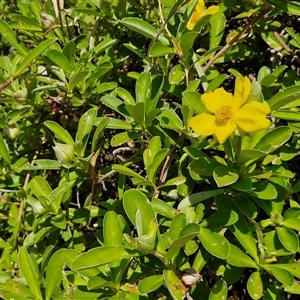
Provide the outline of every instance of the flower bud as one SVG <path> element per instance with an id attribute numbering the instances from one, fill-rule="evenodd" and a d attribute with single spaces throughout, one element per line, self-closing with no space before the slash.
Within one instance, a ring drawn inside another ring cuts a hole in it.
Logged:
<path id="1" fill-rule="evenodd" d="M 55 143 L 55 147 L 53 147 L 57 159 L 61 162 L 67 163 L 71 163 L 73 159 L 74 155 L 74 151 L 73 146 L 67 145 L 68 144 L 63 144 Z"/>
<path id="2" fill-rule="evenodd" d="M 15 127 L 16 128 L 5 128 L 4 131 L 8 138 L 12 140 L 16 139 L 20 134 L 20 130 L 19 129 Z"/>
<path id="3" fill-rule="evenodd" d="M 55 23 L 55 18 L 52 16 L 46 13 L 41 13 L 40 18 L 41 16 L 41 24 L 43 28 L 43 29 L 47 30 L 52 27 Z"/>
<path id="4" fill-rule="evenodd" d="M 16 91 L 13 96 L 14 96 L 15 100 L 19 103 L 21 104 L 26 101 L 27 101 L 27 89 L 21 89 L 23 90 Z"/>
<path id="5" fill-rule="evenodd" d="M 194 268 L 187 268 L 189 269 L 184 269 L 181 273 L 181 279 L 183 283 L 186 287 L 189 287 L 194 285 L 200 281 L 201 281 L 202 277 Z"/>

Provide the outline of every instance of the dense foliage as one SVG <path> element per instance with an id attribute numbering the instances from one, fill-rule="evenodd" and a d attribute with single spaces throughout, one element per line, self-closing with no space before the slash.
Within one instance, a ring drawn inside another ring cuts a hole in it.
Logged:
<path id="1" fill-rule="evenodd" d="M 0 1 L 0 284 L 0 298 L 9 299 L 248 299 L 280 300 L 300 295 L 299 234 L 300 229 L 299 176 L 300 94 L 299 63 L 300 36 L 297 32 L 300 4 L 285 0 L 226 0 L 222 1 L 180 0 L 73 0 L 57 1 L 19 0 L 15 1 Z"/>

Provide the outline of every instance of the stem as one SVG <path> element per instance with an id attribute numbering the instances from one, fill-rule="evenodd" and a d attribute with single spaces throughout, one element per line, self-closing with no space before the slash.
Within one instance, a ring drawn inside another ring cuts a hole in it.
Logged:
<path id="1" fill-rule="evenodd" d="M 289 47 L 283 40 L 278 32 L 274 31 L 274 34 L 278 40 L 285 50 L 287 50 L 291 56 L 292 56 L 294 60 L 298 62 L 300 65 L 300 59 L 292 49 L 290 48 Z"/>
<path id="2" fill-rule="evenodd" d="M 264 10 L 255 18 L 238 34 L 218 52 L 217 52 L 215 56 L 210 59 L 209 61 L 203 68 L 204 73 L 208 70 L 211 65 L 225 52 L 229 49 L 229 47 L 236 43 L 242 35 L 243 35 L 253 27 L 258 21 L 267 16 L 267 14 L 273 10 L 273 6 L 269 6 Z"/>

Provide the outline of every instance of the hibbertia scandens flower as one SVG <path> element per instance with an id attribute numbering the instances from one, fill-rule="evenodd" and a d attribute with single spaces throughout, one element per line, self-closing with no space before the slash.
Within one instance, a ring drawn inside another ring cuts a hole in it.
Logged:
<path id="1" fill-rule="evenodd" d="M 236 79 L 235 86 L 234 95 L 225 91 L 223 88 L 219 88 L 212 92 L 205 93 L 200 97 L 206 109 L 212 114 L 204 113 L 200 114 L 191 118 L 189 124 L 196 134 L 207 136 L 210 135 L 214 135 L 221 144 L 225 142 L 228 137 L 237 129 L 241 132 L 250 133 L 259 131 L 268 127 L 270 122 L 266 117 L 270 112 L 269 104 L 256 101 L 247 101 L 251 91 L 251 84 L 248 77 L 239 77 Z"/>
<path id="2" fill-rule="evenodd" d="M 206 9 L 205 6 L 204 1 L 202 0 L 198 0 L 195 10 L 192 14 L 190 18 L 186 27 L 190 30 L 194 30 L 193 29 L 195 25 L 203 16 L 216 13 L 219 9 L 219 7 L 217 6 L 210 6 L 210 7 Z"/>

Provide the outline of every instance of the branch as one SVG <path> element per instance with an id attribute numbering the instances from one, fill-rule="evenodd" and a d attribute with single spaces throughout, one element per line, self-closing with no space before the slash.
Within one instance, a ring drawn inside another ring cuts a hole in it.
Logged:
<path id="1" fill-rule="evenodd" d="M 236 43 L 242 35 L 243 35 L 253 27 L 258 21 L 267 16 L 268 13 L 272 11 L 274 7 L 272 6 L 270 6 L 264 10 L 255 18 L 238 34 L 217 53 L 216 54 L 216 55 L 209 60 L 209 61 L 203 68 L 204 73 L 208 70 L 211 65 L 225 52 L 229 49 L 229 47 Z"/>

